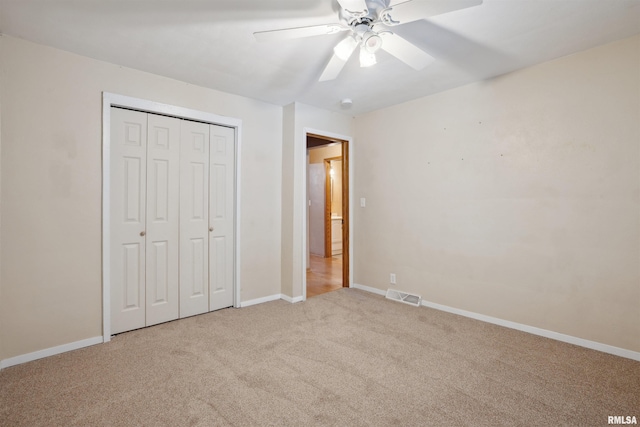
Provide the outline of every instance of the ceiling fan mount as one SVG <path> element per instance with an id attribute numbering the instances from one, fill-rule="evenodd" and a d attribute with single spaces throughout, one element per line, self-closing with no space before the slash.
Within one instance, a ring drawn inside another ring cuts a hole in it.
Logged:
<path id="1" fill-rule="evenodd" d="M 354 22 L 362 22 L 366 21 L 373 22 L 378 20 L 381 16 L 383 11 L 388 9 L 389 0 L 364 0 L 364 2 L 360 2 L 360 10 L 355 10 L 355 11 L 342 7 L 338 16 L 349 25 L 353 25 Z M 364 3 L 364 9 L 362 9 L 362 3 Z"/>
<path id="2" fill-rule="evenodd" d="M 434 60 L 428 53 L 393 32 L 389 28 L 441 14 L 482 4 L 482 0 L 407 0 L 399 3 L 392 0 L 336 0 L 340 6 L 338 23 L 255 32 L 254 35 L 258 41 L 275 41 L 344 32 L 348 32 L 347 36 L 334 47 L 332 57 L 320 76 L 319 81 L 333 80 L 337 77 L 356 49 L 360 47 L 359 59 L 361 67 L 367 67 L 377 63 L 376 54 L 380 48 L 416 70 L 421 70 Z"/>

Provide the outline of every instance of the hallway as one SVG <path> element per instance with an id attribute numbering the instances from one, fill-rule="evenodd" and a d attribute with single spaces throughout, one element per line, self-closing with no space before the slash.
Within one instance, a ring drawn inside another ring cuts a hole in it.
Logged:
<path id="1" fill-rule="evenodd" d="M 309 268 L 307 271 L 307 298 L 336 290 L 342 288 L 342 255 L 330 258 L 325 258 L 311 254 Z"/>

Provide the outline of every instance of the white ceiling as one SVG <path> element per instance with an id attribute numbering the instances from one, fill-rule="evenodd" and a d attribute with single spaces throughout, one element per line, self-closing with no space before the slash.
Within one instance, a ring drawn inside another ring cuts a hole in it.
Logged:
<path id="1" fill-rule="evenodd" d="M 0 32 L 94 58 L 199 85 L 280 105 L 297 101 L 329 110 L 341 111 L 340 99 L 351 98 L 354 102 L 349 114 L 355 115 L 506 73 L 640 33 L 640 0 L 485 0 L 482 5 L 395 27 L 397 33 L 430 53 L 437 60 L 421 71 L 416 71 L 384 52 L 378 52 L 378 64 L 370 68 L 360 68 L 355 54 L 336 80 L 321 83 L 317 81 L 332 53 L 332 48 L 344 35 L 334 34 L 281 42 L 256 42 L 252 32 L 259 31 L 338 22 L 337 2 L 329 0 L 0 0 Z"/>

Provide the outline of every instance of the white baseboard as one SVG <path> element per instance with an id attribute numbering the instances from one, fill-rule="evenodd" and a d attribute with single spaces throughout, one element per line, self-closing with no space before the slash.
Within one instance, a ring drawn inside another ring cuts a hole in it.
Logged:
<path id="1" fill-rule="evenodd" d="M 281 299 L 287 302 L 291 303 L 295 303 L 303 301 L 303 296 L 293 298 L 283 294 L 275 294 L 269 296 L 241 302 L 240 307 L 243 308 L 259 304 L 277 300 Z"/>
<path id="2" fill-rule="evenodd" d="M 527 325 L 455 308 L 423 300 L 422 301 L 423 306 L 446 312 L 505 327 L 579 346 L 626 358 L 638 361 L 640 361 L 640 352 L 638 352 L 601 343 L 580 338 Z M 382 290 L 359 284 L 354 284 L 353 287 L 380 295 L 385 296 L 386 292 Z"/>
<path id="3" fill-rule="evenodd" d="M 16 365 L 51 356 L 70 351 L 76 350 L 81 348 L 103 343 L 103 336 L 98 336 L 96 337 L 90 338 L 42 350 L 6 359 L 0 361 L 0 369 Z"/>
<path id="4" fill-rule="evenodd" d="M 102 336 L 91 338 L 70 343 L 22 355 L 0 360 L 0 370 L 12 366 L 51 356 L 85 347 L 102 343 L 108 341 Z M 254 305 L 272 301 L 282 299 L 290 303 L 295 303 L 303 301 L 303 296 L 292 298 L 282 294 L 276 294 L 269 296 L 241 302 L 240 307 L 244 308 Z"/>
<path id="5" fill-rule="evenodd" d="M 501 319 L 422 300 L 423 306 L 493 324 L 576 345 L 614 355 L 640 361 L 640 352 L 629 350 L 552 331 Z M 90 338 L 6 359 L 0 361 L 0 369 L 63 353 L 98 344 L 103 343 L 103 336 Z M 303 296 L 293 298 L 282 294 L 276 294 L 269 296 L 242 302 L 239 306 L 244 307 L 281 299 L 290 303 L 295 303 L 303 301 Z M 387 295 L 386 291 L 355 283 L 351 287 L 383 296 Z"/>
<path id="6" fill-rule="evenodd" d="M 290 297 L 286 295 L 282 294 L 281 293 L 280 298 L 287 302 L 292 303 L 296 303 L 304 301 L 302 296 L 294 297 Z"/>
<path id="7" fill-rule="evenodd" d="M 352 286 L 354 288 L 359 289 L 376 294 L 383 296 L 387 295 L 386 294 L 386 291 L 371 287 L 359 284 L 354 283 Z"/>
<path id="8" fill-rule="evenodd" d="M 242 301 L 240 305 L 241 308 L 249 307 L 250 306 L 268 302 L 281 299 L 281 294 L 275 294 L 268 296 L 264 297 L 246 301 Z"/>

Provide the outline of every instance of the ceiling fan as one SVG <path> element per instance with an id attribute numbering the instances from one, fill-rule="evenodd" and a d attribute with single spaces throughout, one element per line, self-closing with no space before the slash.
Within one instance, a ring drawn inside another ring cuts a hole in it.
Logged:
<path id="1" fill-rule="evenodd" d="M 483 0 L 409 0 L 400 2 L 392 0 L 337 0 L 340 7 L 339 22 L 328 24 L 255 32 L 254 37 L 259 41 L 277 41 L 344 32 L 349 33 L 333 48 L 333 54 L 318 81 L 326 81 L 335 79 L 358 47 L 360 47 L 359 60 L 361 67 L 367 67 L 376 64 L 376 52 L 382 49 L 416 70 L 420 70 L 427 66 L 433 59 L 429 54 L 392 31 L 393 27 L 437 15 L 482 4 Z"/>

